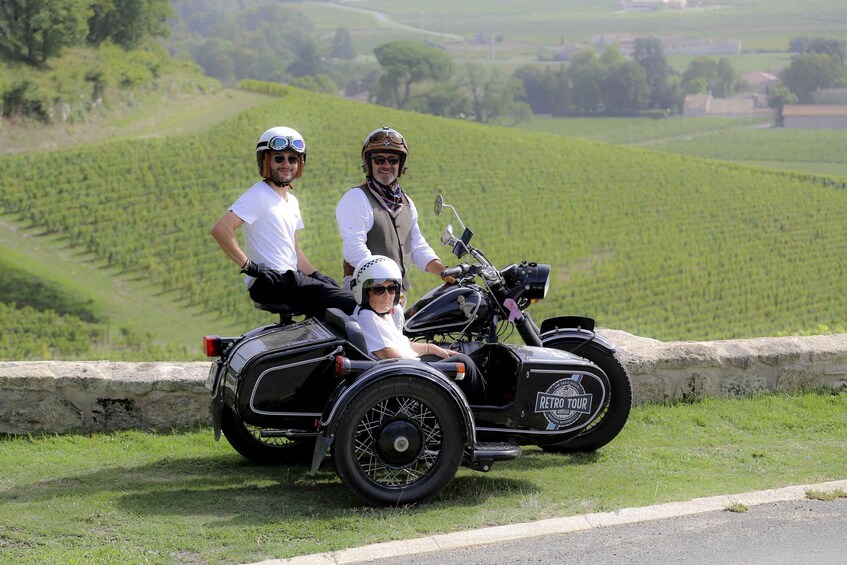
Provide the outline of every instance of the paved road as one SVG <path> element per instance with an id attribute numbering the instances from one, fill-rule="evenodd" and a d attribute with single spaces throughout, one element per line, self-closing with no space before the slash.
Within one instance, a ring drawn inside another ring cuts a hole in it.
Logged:
<path id="1" fill-rule="evenodd" d="M 712 511 L 707 513 L 535 538 L 430 553 L 367 561 L 372 565 L 483 565 L 498 564 L 521 565 L 559 565 L 565 563 L 584 565 L 648 564 L 655 565 L 684 563 L 688 565 L 725 564 L 847 564 L 847 498 L 833 501 L 802 500 L 765 504 L 750 508 L 745 512 Z"/>
<path id="2" fill-rule="evenodd" d="M 822 501 L 807 498 L 810 492 L 847 492 L 847 479 L 812 485 L 798 485 L 748 493 L 716 496 L 651 506 L 441 534 L 277 560 L 263 561 L 263 565 L 336 565 L 368 562 L 377 565 L 558 565 L 566 562 L 584 565 L 648 564 L 659 565 L 683 563 L 687 565 L 724 564 L 760 565 L 787 564 L 847 565 L 847 498 Z M 747 507 L 743 512 L 726 511 L 730 508 Z"/>

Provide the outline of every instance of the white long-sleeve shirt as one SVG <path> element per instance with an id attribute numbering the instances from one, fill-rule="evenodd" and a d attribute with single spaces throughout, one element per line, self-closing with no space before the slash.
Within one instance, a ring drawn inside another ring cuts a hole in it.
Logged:
<path id="1" fill-rule="evenodd" d="M 345 260 L 354 267 L 358 265 L 360 261 L 374 254 L 368 250 L 366 243 L 368 232 L 372 229 L 374 222 L 373 210 L 367 196 L 360 187 L 354 187 L 345 193 L 336 208 L 336 218 L 342 241 L 342 253 Z M 422 235 L 419 228 L 417 211 L 411 198 L 406 195 L 410 206 L 412 222 L 411 241 L 412 248 L 411 257 L 415 266 L 424 271 L 427 264 L 438 257 Z"/>

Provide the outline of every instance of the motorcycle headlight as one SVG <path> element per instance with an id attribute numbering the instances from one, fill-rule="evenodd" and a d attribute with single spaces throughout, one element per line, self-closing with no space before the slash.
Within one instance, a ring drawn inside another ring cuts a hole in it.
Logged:
<path id="1" fill-rule="evenodd" d="M 525 296 L 532 301 L 538 301 L 545 298 L 549 289 L 551 266 L 544 264 L 537 264 L 533 266 L 531 264 L 527 267 L 527 271 L 525 286 L 527 289 Z"/>
<path id="2" fill-rule="evenodd" d="M 504 271 L 504 275 L 510 282 L 513 296 L 528 300 L 534 302 L 544 299 L 549 289 L 551 265 L 522 262 L 519 266 L 512 265 Z"/>

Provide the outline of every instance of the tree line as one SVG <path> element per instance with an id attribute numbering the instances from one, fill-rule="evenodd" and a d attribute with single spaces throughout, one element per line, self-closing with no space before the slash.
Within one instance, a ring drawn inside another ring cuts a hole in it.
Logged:
<path id="1" fill-rule="evenodd" d="M 96 47 L 106 42 L 111 42 L 127 50 L 140 46 L 147 38 L 168 35 L 167 19 L 173 14 L 170 0 L 4 0 L 0 5 L 0 52 L 5 60 L 20 61 L 33 66 L 43 66 L 48 59 L 59 56 L 65 48 L 83 45 Z"/>

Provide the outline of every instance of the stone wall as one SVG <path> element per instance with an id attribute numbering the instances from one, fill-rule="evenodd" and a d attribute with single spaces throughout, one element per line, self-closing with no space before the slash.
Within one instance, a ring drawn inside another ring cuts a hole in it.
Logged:
<path id="1" fill-rule="evenodd" d="M 209 424 L 208 395 L 204 385 L 211 363 L 138 363 L 37 361 L 33 362 L 0 362 L 0 433 L 23 434 L 41 432 L 98 432 L 132 428 L 164 431 Z M 662 342 L 612 330 L 600 330 L 602 334 L 616 344 L 621 359 L 632 377 L 635 404 L 673 400 L 695 401 L 707 396 L 741 396 L 760 393 L 820 390 L 838 392 L 847 389 L 847 335 L 773 338 L 707 342 Z"/>

